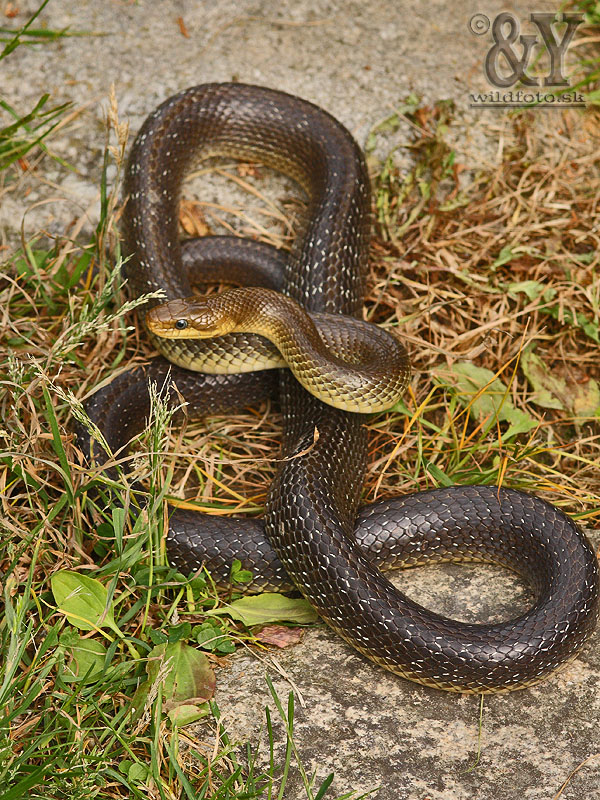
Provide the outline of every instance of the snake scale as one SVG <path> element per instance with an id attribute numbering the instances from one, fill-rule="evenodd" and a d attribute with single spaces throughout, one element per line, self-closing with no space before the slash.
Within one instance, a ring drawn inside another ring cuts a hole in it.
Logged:
<path id="1" fill-rule="evenodd" d="M 491 486 L 454 486 L 383 501 L 358 510 L 366 459 L 365 416 L 330 407 L 305 391 L 287 369 L 226 375 L 192 373 L 159 357 L 146 366 L 122 375 L 92 396 L 86 409 L 113 449 L 122 447 L 142 427 L 149 408 L 148 379 L 163 381 L 173 397 L 175 385 L 195 414 L 235 411 L 276 393 L 282 408 L 284 459 L 268 494 L 264 520 L 227 519 L 178 510 L 171 513 L 167 547 L 171 562 L 186 573 L 205 565 L 225 580 L 233 557 L 255 573 L 255 587 L 294 584 L 341 637 L 375 662 L 411 680 L 455 692 L 494 692 L 528 685 L 542 679 L 575 654 L 594 629 L 598 611 L 598 573 L 595 555 L 578 527 L 557 508 L 531 495 Z M 205 84 L 182 92 L 165 101 L 146 121 L 133 144 L 126 178 L 125 245 L 132 257 L 127 266 L 128 283 L 135 295 L 162 288 L 170 301 L 192 295 L 191 283 L 198 280 L 225 280 L 279 289 L 312 313 L 360 317 L 369 241 L 370 187 L 363 155 L 348 131 L 330 115 L 310 103 L 278 91 L 241 84 Z M 198 159 L 218 155 L 258 161 L 294 177 L 307 194 L 309 211 L 288 257 L 267 246 L 234 237 L 211 237 L 180 243 L 178 229 L 178 201 L 183 180 Z M 537 595 L 531 609 L 513 619 L 495 624 L 464 624 L 428 611 L 395 589 L 379 569 L 450 560 L 497 562 L 523 575 Z M 259 335 L 232 333 L 214 340 L 186 342 L 192 352 L 230 353 L 233 347 L 260 354 L 267 344 Z M 155 341 L 167 353 L 181 354 L 179 341 Z M 83 451 L 92 446 L 88 434 L 80 432 Z"/>

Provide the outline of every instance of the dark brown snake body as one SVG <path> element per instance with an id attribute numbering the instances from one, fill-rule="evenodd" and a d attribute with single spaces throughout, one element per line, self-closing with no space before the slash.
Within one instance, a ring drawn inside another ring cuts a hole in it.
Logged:
<path id="1" fill-rule="evenodd" d="M 269 493 L 264 521 L 228 519 L 175 510 L 171 516 L 167 544 L 171 562 L 187 573 L 205 564 L 224 580 L 235 557 L 254 572 L 256 587 L 292 582 L 341 636 L 378 664 L 417 682 L 454 691 L 498 691 L 528 685 L 546 676 L 578 651 L 595 626 L 598 608 L 598 571 L 593 551 L 575 524 L 557 508 L 525 493 L 485 486 L 449 487 L 381 502 L 358 511 L 366 457 L 365 417 L 328 407 L 302 389 L 288 371 L 226 375 L 203 375 L 172 367 L 166 390 L 176 385 L 196 413 L 224 413 L 259 401 L 278 388 L 283 417 L 285 458 Z M 316 106 L 280 92 L 237 84 L 210 84 L 187 90 L 167 100 L 146 121 L 133 146 L 127 175 L 126 244 L 132 258 L 127 267 L 128 281 L 136 296 L 161 287 L 170 300 L 191 295 L 190 275 L 278 287 L 311 311 L 360 316 L 369 237 L 369 182 L 361 151 L 344 127 Z M 216 154 L 261 161 L 294 177 L 306 191 L 310 201 L 306 221 L 288 259 L 266 246 L 222 236 L 180 245 L 178 231 L 178 200 L 183 179 L 197 158 Z M 394 589 L 377 566 L 407 566 L 442 560 L 490 561 L 504 565 L 522 574 L 536 592 L 536 602 L 525 614 L 498 624 L 463 624 L 428 611 Z M 86 407 L 113 449 L 123 447 L 148 414 L 147 379 L 165 380 L 170 365 L 162 358 L 144 368 L 121 376 L 91 398 Z M 192 346 L 225 348 L 249 344 L 237 334 Z M 249 337 L 251 347 L 264 347 L 259 337 Z"/>

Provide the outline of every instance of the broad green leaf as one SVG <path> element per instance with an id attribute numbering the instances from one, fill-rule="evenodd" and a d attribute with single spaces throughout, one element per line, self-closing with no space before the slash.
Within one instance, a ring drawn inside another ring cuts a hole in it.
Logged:
<path id="1" fill-rule="evenodd" d="M 106 653 L 106 648 L 100 641 L 78 637 L 78 641 L 70 645 L 66 651 L 70 658 L 63 676 L 65 680 L 74 682 L 81 681 L 88 683 L 94 683 L 103 672 Z"/>
<path id="2" fill-rule="evenodd" d="M 511 261 L 514 255 L 512 247 L 508 245 L 501 249 L 500 253 L 491 266 L 492 269 L 495 269 Z"/>
<path id="3" fill-rule="evenodd" d="M 506 288 L 510 295 L 515 295 L 523 292 L 531 302 L 541 296 L 544 300 L 548 301 L 556 295 L 557 290 L 535 280 L 529 280 L 507 284 Z"/>
<path id="4" fill-rule="evenodd" d="M 163 704 L 167 712 L 181 704 L 198 705 L 213 697 L 216 682 L 214 673 L 206 655 L 181 641 L 169 644 L 161 644 L 153 648 L 148 658 L 147 670 L 150 682 L 154 682 L 164 666 L 168 661 L 168 671 L 163 684 Z"/>
<path id="5" fill-rule="evenodd" d="M 435 372 L 434 377 L 438 380 L 446 382 L 450 380 L 456 387 L 458 391 L 458 400 L 465 407 L 470 406 L 478 420 L 488 420 L 488 424 L 492 424 L 495 419 L 509 423 L 505 438 L 528 431 L 537 426 L 537 421 L 524 412 L 514 407 L 509 395 L 505 384 L 488 369 L 476 366 L 469 362 L 458 362 L 450 367 Z"/>
<path id="6" fill-rule="evenodd" d="M 524 372 L 534 390 L 531 400 L 541 407 L 569 411 L 575 416 L 600 416 L 600 386 L 594 379 L 590 379 L 580 384 L 553 374 L 540 358 L 533 351 L 528 351 L 523 354 L 521 363 Z"/>
<path id="7" fill-rule="evenodd" d="M 120 772 L 128 777 L 133 782 L 144 782 L 150 776 L 150 770 L 146 765 L 140 762 L 134 762 L 130 760 L 124 760 L 119 763 L 118 768 Z"/>
<path id="8" fill-rule="evenodd" d="M 289 598 L 282 594 L 276 593 L 263 593 L 258 595 L 244 597 L 229 604 L 224 607 L 207 612 L 209 614 L 226 614 L 242 622 L 246 627 L 277 621 L 285 621 L 303 624 L 315 622 L 319 617 L 307 601 L 302 598 Z"/>
<path id="9" fill-rule="evenodd" d="M 194 626 L 192 633 L 193 640 L 202 648 L 211 651 L 216 651 L 220 653 L 233 653 L 235 650 L 235 646 L 232 640 L 228 636 L 223 633 L 219 620 L 213 619 L 205 622 L 198 626 Z"/>
<path id="10" fill-rule="evenodd" d="M 64 630 L 60 633 L 59 642 L 60 646 L 66 650 L 74 646 L 76 646 L 80 639 L 80 635 L 77 630 L 76 630 L 70 626 L 65 626 Z"/>
<path id="11" fill-rule="evenodd" d="M 128 778 L 133 782 L 143 782 L 147 780 L 150 774 L 150 770 L 146 765 L 139 762 L 134 762 L 136 763 L 132 763 L 127 772 Z"/>
<path id="12" fill-rule="evenodd" d="M 529 397 L 533 403 L 544 408 L 566 410 L 568 406 L 565 402 L 567 395 L 566 381 L 557 376 L 552 374 L 548 368 L 543 362 L 532 350 L 523 353 L 521 360 L 521 367 L 535 392 Z"/>
<path id="13" fill-rule="evenodd" d="M 65 614 L 70 623 L 81 630 L 94 630 L 107 627 L 113 629 L 120 635 L 120 631 L 115 624 L 112 603 L 109 607 L 107 589 L 97 580 L 86 575 L 67 570 L 63 570 L 54 574 L 51 579 L 51 586 L 55 601 L 60 611 Z"/>
<path id="14" fill-rule="evenodd" d="M 192 627 L 190 622 L 186 621 L 177 625 L 173 626 L 168 629 L 167 643 L 174 643 L 183 640 L 188 640 L 191 634 Z M 160 644 L 163 642 L 159 642 L 156 644 Z"/>
<path id="15" fill-rule="evenodd" d="M 232 583 L 249 583 L 253 577 L 252 572 L 248 570 L 242 569 L 242 564 L 240 560 L 234 559 L 231 566 L 230 577 Z"/>
<path id="16" fill-rule="evenodd" d="M 597 381 L 593 379 L 589 379 L 586 383 L 573 385 L 573 410 L 576 417 L 589 417 L 591 416 L 600 417 L 600 386 Z"/>
<path id="17" fill-rule="evenodd" d="M 184 704 L 170 710 L 168 713 L 169 718 L 173 726 L 183 726 L 197 721 L 202 718 L 207 717 L 210 713 L 210 708 L 207 702 L 199 705 L 192 705 Z"/>

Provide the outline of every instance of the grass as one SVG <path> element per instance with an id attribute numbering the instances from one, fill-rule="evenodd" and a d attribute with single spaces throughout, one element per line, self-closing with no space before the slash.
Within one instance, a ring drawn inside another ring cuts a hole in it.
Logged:
<path id="1" fill-rule="evenodd" d="M 420 455 L 405 466 L 384 455 L 375 463 L 377 492 L 393 489 L 392 468 L 400 482 L 424 489 L 433 465 L 438 480 L 499 482 L 535 491 L 576 513 L 597 517 L 597 462 L 599 293 L 597 243 L 592 218 L 597 215 L 598 162 L 594 154 L 594 135 L 584 119 L 566 118 L 558 128 L 548 123 L 541 146 L 543 117 L 536 120 L 536 134 L 526 113 L 504 124 L 500 140 L 506 144 L 500 165 L 475 175 L 465 196 L 458 167 L 439 133 L 445 125 L 445 108 L 428 112 L 421 149 L 427 180 L 399 178 L 384 170 L 379 195 L 405 196 L 408 202 L 388 213 L 386 204 L 380 205 L 378 259 L 373 271 L 376 310 L 370 317 L 383 325 L 401 321 L 406 340 L 422 345 L 412 356 L 416 374 L 428 384 L 414 389 L 392 430 L 404 429 L 392 437 Z M 410 221 L 411 207 L 420 203 L 427 211 Z M 389 453 L 390 447 L 384 432 L 381 450 Z M 389 477 L 381 478 L 382 464 Z"/>
<path id="2" fill-rule="evenodd" d="M 168 678 L 151 668 L 161 651 L 187 663 L 194 687 L 240 644 L 255 641 L 242 623 L 206 613 L 221 610 L 223 601 L 207 575 L 186 578 L 168 567 L 162 546 L 166 498 L 219 513 L 260 513 L 278 455 L 280 420 L 276 409 L 256 408 L 243 415 L 189 422 L 183 431 L 172 425 L 170 413 L 156 396 L 151 432 L 134 452 L 134 477 L 112 480 L 81 461 L 71 434 L 71 416 L 81 416 L 81 400 L 101 382 L 143 360 L 151 351 L 127 304 L 119 274 L 119 177 L 128 134 L 113 105 L 102 183 L 100 220 L 89 238 L 33 238 L 9 255 L 0 285 L 5 353 L 1 369 L 0 544 L 4 613 L 0 627 L 0 799 L 109 797 L 282 798 L 294 760 L 309 799 L 330 797 L 331 776 L 318 785 L 304 769 L 294 741 L 294 695 L 283 705 L 269 681 L 276 717 L 266 710 L 266 759 L 250 748 L 243 755 L 230 739 L 210 698 L 194 712 L 207 718 L 201 740 L 174 722 Z M 488 163 L 475 164 L 451 144 L 454 111 L 446 102 L 430 108 L 409 97 L 401 110 L 376 129 L 369 140 L 376 222 L 366 312 L 368 319 L 400 330 L 411 351 L 415 375 L 405 399 L 392 413 L 370 418 L 370 462 L 364 501 L 450 483 L 499 483 L 535 492 L 592 526 L 600 515 L 600 399 L 599 150 L 596 112 L 534 112 L 501 118 L 492 132 L 501 146 Z M 0 132 L 1 193 L 11 188 L 28 152 L 51 158 L 46 146 L 57 126 L 69 123 L 66 106 L 46 112 L 46 99 L 24 115 L 3 104 L 13 121 Z M 267 199 L 254 215 L 189 201 L 185 206 L 187 231 L 220 232 L 233 224 L 244 233 L 287 245 L 299 202 L 287 198 L 276 207 Z M 412 166 L 400 170 L 393 156 L 377 162 L 375 155 L 389 130 L 407 131 L 403 154 Z M 239 189 L 261 196 L 261 171 L 249 165 L 219 168 Z M 75 572 L 73 592 L 59 598 L 50 581 Z M 110 188 L 105 177 L 110 163 L 117 163 L 118 179 Z M 134 489 L 132 479 L 142 480 L 145 491 Z"/>

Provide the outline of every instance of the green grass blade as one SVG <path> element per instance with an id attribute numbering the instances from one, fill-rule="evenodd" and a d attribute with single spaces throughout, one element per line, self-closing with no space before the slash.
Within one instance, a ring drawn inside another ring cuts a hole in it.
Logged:
<path id="1" fill-rule="evenodd" d="M 21 38 L 28 30 L 34 21 L 49 2 L 49 0 L 44 0 L 38 8 L 22 28 L 18 30 L 12 39 L 8 43 L 0 53 L 0 61 L 1 61 L 17 48 L 21 42 Z"/>
<path id="2" fill-rule="evenodd" d="M 69 497 L 69 502 L 73 502 L 74 493 L 72 481 L 70 464 L 64 449 L 58 426 L 55 410 L 46 386 L 42 386 L 42 389 L 47 412 L 47 418 L 51 428 L 53 447 L 59 459 L 65 480 L 65 488 Z"/>
<path id="3" fill-rule="evenodd" d="M 0 793 L 0 800 L 20 800 L 27 795 L 30 789 L 39 784 L 40 784 L 46 774 L 51 768 L 53 764 L 46 764 L 39 767 L 33 772 L 21 780 L 14 786 L 6 792 Z"/>

